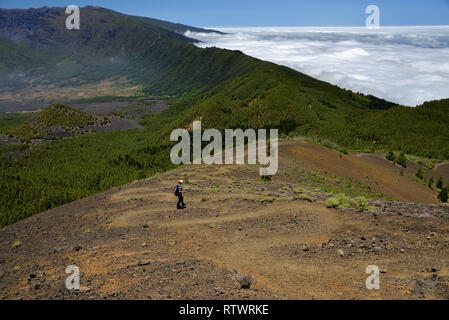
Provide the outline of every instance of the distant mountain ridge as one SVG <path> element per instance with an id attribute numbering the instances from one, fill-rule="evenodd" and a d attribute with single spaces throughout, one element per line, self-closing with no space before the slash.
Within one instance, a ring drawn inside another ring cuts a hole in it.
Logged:
<path id="1" fill-rule="evenodd" d="M 167 30 L 170 31 L 183 34 L 188 31 L 206 33 L 212 33 L 225 34 L 225 33 L 217 30 L 194 27 L 178 23 L 173 23 L 162 20 L 152 18 L 144 17 L 137 17 L 139 18 L 143 21 L 147 23 Z"/>
<path id="2" fill-rule="evenodd" d="M 45 7 L 40 8 L 20 9 L 0 9 L 0 36 L 7 38 L 16 42 L 31 38 L 40 25 L 40 18 L 52 17 L 53 20 L 59 17 L 64 17 L 64 21 L 67 16 L 63 7 Z M 129 17 L 138 19 L 148 24 L 161 29 L 175 33 L 181 34 L 188 30 L 196 32 L 201 32 L 208 33 L 213 32 L 223 34 L 219 31 L 199 28 L 152 18 L 132 16 L 128 16 Z M 127 16 L 118 12 L 98 6 L 87 6 L 79 10 L 83 13 L 91 11 L 101 12 L 105 14 Z M 178 40 L 183 40 L 189 42 L 198 42 L 198 40 L 185 37 L 179 37 Z"/>
<path id="3" fill-rule="evenodd" d="M 208 49 L 200 49 L 193 45 L 197 40 L 186 37 L 180 33 L 188 29 L 204 32 L 216 32 L 211 30 L 202 29 L 155 19 L 130 16 L 99 7 L 88 6 L 80 9 L 81 30 L 66 30 L 65 25 L 66 16 L 64 8 L 45 8 L 23 10 L 15 9 L 0 9 L 0 42 L 10 53 L 0 64 L 0 94 L 18 92 L 15 99 L 30 97 L 29 90 L 34 91 L 30 81 L 43 87 L 40 91 L 55 85 L 59 88 L 77 87 L 81 84 L 97 83 L 106 79 L 115 83 L 119 86 L 125 85 L 130 88 L 137 88 L 134 94 L 172 95 L 209 88 L 218 83 L 233 76 L 246 72 L 254 59 L 228 50 Z M 22 62 L 16 54 L 18 44 L 27 57 L 31 57 Z M 116 91 L 112 89 L 107 95 L 111 95 Z M 60 97 L 55 97 L 51 102 L 56 102 Z M 118 76 L 124 81 L 119 83 Z M 225 64 L 227 70 L 222 70 Z M 5 38 L 15 42 L 8 42 Z M 21 74 L 14 74 L 20 70 Z M 47 96 L 52 96 L 50 91 Z"/>

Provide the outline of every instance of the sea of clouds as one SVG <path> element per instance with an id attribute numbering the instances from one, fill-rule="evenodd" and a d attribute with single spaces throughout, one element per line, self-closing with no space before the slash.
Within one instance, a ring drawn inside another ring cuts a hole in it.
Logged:
<path id="1" fill-rule="evenodd" d="M 449 26 L 439 26 L 437 27 L 382 27 L 378 29 L 369 29 L 360 27 L 281 27 L 237 28 L 211 28 L 227 33 L 223 35 L 216 33 L 196 33 L 187 31 L 185 35 L 202 41 L 198 46 L 203 47 L 216 47 L 242 51 L 248 55 L 290 67 L 311 76 L 353 91 L 377 96 L 404 105 L 414 106 L 430 100 L 449 98 Z"/>

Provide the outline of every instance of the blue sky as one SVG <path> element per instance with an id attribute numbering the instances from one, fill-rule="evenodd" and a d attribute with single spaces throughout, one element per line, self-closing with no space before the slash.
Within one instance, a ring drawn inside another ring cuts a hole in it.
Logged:
<path id="1" fill-rule="evenodd" d="M 449 25 L 449 0 L 322 0 L 225 0 L 192 0 L 188 1 L 174 0 L 109 0 L 89 1 L 75 0 L 71 1 L 55 0 L 0 0 L 0 8 L 25 8 L 47 6 L 66 6 L 72 4 L 82 7 L 91 4 L 108 8 L 124 13 L 152 17 L 197 26 L 363 26 L 366 18 L 365 9 L 370 3 L 380 7 L 381 26 L 409 25 Z"/>

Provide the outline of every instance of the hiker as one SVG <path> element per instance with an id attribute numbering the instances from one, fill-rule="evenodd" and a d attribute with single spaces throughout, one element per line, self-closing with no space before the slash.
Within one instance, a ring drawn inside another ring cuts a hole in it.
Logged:
<path id="1" fill-rule="evenodd" d="M 183 194 L 185 191 L 182 186 L 183 184 L 183 180 L 180 180 L 178 184 L 175 188 L 175 196 L 179 197 L 178 198 L 177 209 L 182 209 L 186 208 L 186 206 L 183 200 Z"/>

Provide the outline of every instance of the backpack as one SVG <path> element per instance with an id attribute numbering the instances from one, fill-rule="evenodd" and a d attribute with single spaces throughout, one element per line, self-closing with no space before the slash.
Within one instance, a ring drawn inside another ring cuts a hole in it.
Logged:
<path id="1" fill-rule="evenodd" d="M 175 196 L 179 196 L 179 189 L 178 185 L 177 185 L 174 190 L 174 194 Z"/>

